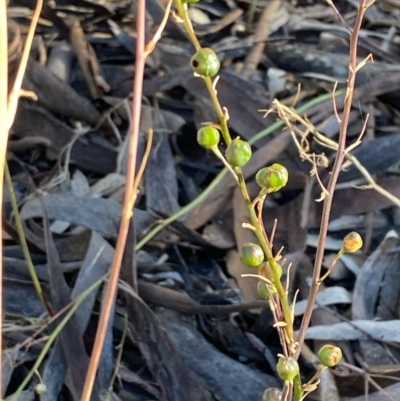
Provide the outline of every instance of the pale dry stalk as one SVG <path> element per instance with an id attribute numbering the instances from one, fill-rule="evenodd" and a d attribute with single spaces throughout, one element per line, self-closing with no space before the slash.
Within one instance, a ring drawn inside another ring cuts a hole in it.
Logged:
<path id="1" fill-rule="evenodd" d="M 0 97 L 0 197 L 1 205 L 3 204 L 3 192 L 4 172 L 6 160 L 7 145 L 9 132 L 14 121 L 17 108 L 18 101 L 21 94 L 21 86 L 34 36 L 37 24 L 43 4 L 43 0 L 38 0 L 36 4 L 31 23 L 29 27 L 21 59 L 13 86 L 8 96 L 8 33 L 7 10 L 7 0 L 2 0 L 0 6 Z M 2 285 L 2 275 L 3 271 L 2 258 L 0 258 L 0 327 L 2 327 L 2 300 L 3 296 Z M 0 231 L 0 255 L 3 255 L 3 247 L 2 228 Z M 0 210 L 0 222 L 3 218 L 2 213 L 3 211 L 1 206 Z M 2 337 L 0 334 L 0 351 L 2 348 Z M 0 353 L 0 366 L 2 366 L 1 355 Z M 2 389 L 0 380 L 0 395 Z"/>
<path id="2" fill-rule="evenodd" d="M 109 280 L 107 286 L 107 290 L 104 302 L 101 310 L 97 332 L 82 394 L 81 401 L 90 401 L 91 396 L 99 363 L 102 351 L 109 320 L 114 302 L 126 241 L 133 210 L 135 171 L 140 124 L 143 80 L 145 61 L 145 16 L 146 0 L 138 0 L 137 5 L 136 25 L 137 31 L 135 69 L 132 109 L 132 122 L 130 132 L 125 191 L 120 225 L 116 247 Z"/>
<path id="3" fill-rule="evenodd" d="M 8 46 L 7 23 L 7 7 L 6 0 L 2 0 L 0 7 L 0 25 L 2 28 L 0 34 L 0 134 L 1 141 L 0 144 L 0 200 L 3 201 L 3 187 L 4 167 L 8 134 L 7 119 L 7 99 L 8 77 Z M 2 317 L 2 301 L 3 297 L 2 284 L 2 275 L 3 267 L 1 256 L 0 261 L 0 327 L 2 327 L 3 320 Z M 0 249 L 1 255 L 3 254 L 2 249 L 3 238 L 2 237 L 2 228 L 0 231 Z M 2 350 L 2 335 L 0 335 L 0 350 Z M 2 213 L 3 209 L 1 206 L 0 211 L 0 221 L 2 221 Z M 0 366 L 2 366 L 1 353 L 0 354 Z M 0 394 L 2 394 L 1 383 L 0 379 Z"/>
<path id="4" fill-rule="evenodd" d="M 96 335 L 95 341 L 82 395 L 81 401 L 89 401 L 91 396 L 105 338 L 107 328 L 113 305 L 115 298 L 121 265 L 129 229 L 129 225 L 134 213 L 134 206 L 137 196 L 137 192 L 151 149 L 153 134 L 153 130 L 149 130 L 146 149 L 140 166 L 135 178 L 135 170 L 140 124 L 143 80 L 145 61 L 154 49 L 161 36 L 167 22 L 173 0 L 169 0 L 165 10 L 164 17 L 154 36 L 145 47 L 145 18 L 146 4 L 145 0 L 138 0 L 137 7 L 137 40 L 135 66 L 135 75 L 133 92 L 132 119 L 130 134 L 128 160 L 125 192 L 119 233 L 105 299 L 101 312 L 98 329 Z"/>

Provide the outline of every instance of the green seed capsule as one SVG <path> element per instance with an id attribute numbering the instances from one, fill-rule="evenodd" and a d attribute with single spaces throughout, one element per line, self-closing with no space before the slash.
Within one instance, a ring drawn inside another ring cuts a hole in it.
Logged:
<path id="1" fill-rule="evenodd" d="M 277 388 L 270 388 L 266 389 L 263 395 L 262 401 L 281 401 L 282 399 L 282 391 Z"/>
<path id="2" fill-rule="evenodd" d="M 289 381 L 293 380 L 299 373 L 299 366 L 297 361 L 292 357 L 285 357 L 281 356 L 278 361 L 276 368 L 278 374 L 282 380 Z"/>
<path id="3" fill-rule="evenodd" d="M 271 284 L 269 284 L 262 280 L 260 280 L 257 285 L 257 291 L 261 298 L 265 299 L 269 299 L 271 296 L 277 292 L 276 288 Z"/>
<path id="4" fill-rule="evenodd" d="M 322 365 L 326 366 L 327 367 L 332 367 L 336 365 L 341 361 L 342 357 L 342 352 L 340 348 L 333 345 L 327 344 L 322 347 L 321 348 L 318 353 L 318 357 Z"/>
<path id="5" fill-rule="evenodd" d="M 241 252 L 241 257 L 242 261 L 246 266 L 251 267 L 257 267 L 261 265 L 261 264 L 264 260 L 264 253 L 262 249 L 259 245 L 252 243 L 247 243 L 242 247 Z"/>
<path id="6" fill-rule="evenodd" d="M 259 267 L 259 274 L 265 277 L 270 280 L 272 280 L 273 275 L 272 274 L 271 268 L 269 264 L 269 262 L 265 262 L 260 266 Z M 282 266 L 277 262 L 274 263 L 274 268 L 276 272 L 279 279 L 282 277 Z"/>
<path id="7" fill-rule="evenodd" d="M 226 159 L 231 166 L 235 167 L 239 167 L 243 166 L 248 163 L 252 155 L 251 147 L 249 143 L 238 138 L 234 139 L 228 146 L 225 153 Z"/>
<path id="8" fill-rule="evenodd" d="M 205 77 L 213 77 L 219 72 L 220 66 L 220 62 L 215 52 L 210 48 L 202 48 L 193 55 L 191 59 L 191 66 L 193 71 L 199 75 Z"/>
<path id="9" fill-rule="evenodd" d="M 360 249 L 363 245 L 363 241 L 360 235 L 356 232 L 352 232 L 348 234 L 344 237 L 343 244 L 343 250 L 346 252 L 351 252 L 349 253 L 355 252 Z"/>
<path id="10" fill-rule="evenodd" d="M 220 140 L 220 135 L 219 130 L 212 126 L 206 126 L 201 128 L 200 128 L 197 133 L 197 140 L 200 146 L 204 147 L 205 148 L 211 148 L 217 146 Z"/>
<path id="11" fill-rule="evenodd" d="M 272 275 L 270 266 L 268 262 L 269 261 L 267 261 L 263 263 L 258 267 L 258 274 L 270 280 L 272 280 Z"/>
<path id="12" fill-rule="evenodd" d="M 288 171 L 285 167 L 278 163 L 274 163 L 273 165 L 269 167 L 263 168 L 257 172 L 256 177 L 256 182 L 261 188 L 266 189 L 269 193 L 278 191 L 284 187 L 287 184 L 289 176 Z"/>

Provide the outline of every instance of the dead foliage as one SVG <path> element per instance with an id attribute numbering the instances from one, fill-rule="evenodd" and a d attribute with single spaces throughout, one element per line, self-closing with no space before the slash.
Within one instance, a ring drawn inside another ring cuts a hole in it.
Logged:
<path id="1" fill-rule="evenodd" d="M 118 232 L 125 180 L 135 52 L 135 4 L 124 0 L 106 2 L 61 0 L 44 5 L 22 89 L 37 96 L 21 98 L 9 142 L 7 158 L 30 254 L 51 312 L 51 317 L 35 292 L 19 240 L 9 191 L 4 200 L 4 311 L 2 363 L 2 397 L 12 397 L 44 350 L 45 345 L 70 306 L 92 287 L 47 353 L 18 399 L 34 401 L 38 383 L 45 383 L 46 390 L 39 400 L 80 399 Z M 240 261 L 238 249 L 253 238 L 241 225 L 248 219 L 231 175 L 220 178 L 208 196 L 145 243 L 143 239 L 156 226 L 198 198 L 222 169 L 221 162 L 196 144 L 196 133 L 201 124 L 216 118 L 202 81 L 193 75 L 189 63 L 193 50 L 177 20 L 171 17 L 158 44 L 146 63 L 137 165 L 142 161 L 149 129 L 154 131 L 154 141 L 135 207 L 122 268 L 119 290 L 108 329 L 92 399 L 182 401 L 213 401 L 260 400 L 265 388 L 279 385 L 274 367 L 280 347 L 267 302 L 258 298 L 255 279 L 240 276 L 248 271 Z M 323 1 L 294 2 L 278 1 L 203 1 L 190 5 L 194 27 L 203 45 L 213 46 L 223 65 L 217 87 L 221 104 L 229 110 L 231 133 L 253 141 L 253 158 L 243 171 L 252 188 L 255 171 L 277 160 L 290 170 L 290 182 L 283 192 L 267 198 L 263 222 L 270 233 L 276 221 L 275 248 L 284 247 L 284 256 L 291 265 L 290 292 L 300 291 L 295 310 L 299 321 L 305 307 L 321 216 L 320 185 L 309 175 L 313 165 L 303 157 L 283 123 L 265 131 L 280 118 L 275 111 L 265 115 L 275 98 L 288 107 L 301 107 L 309 100 L 345 87 L 348 62 L 348 35 L 330 6 Z M 325 254 L 325 268 L 340 248 L 343 236 L 354 229 L 361 233 L 366 244 L 361 252 L 343 257 L 319 293 L 301 362 L 306 375 L 312 376 L 316 350 L 326 341 L 342 347 L 346 362 L 322 375 L 318 399 L 356 401 L 381 401 L 400 398 L 400 303 L 399 210 L 394 202 L 366 184 L 365 176 L 350 161 L 340 176 L 334 199 Z M 382 0 L 369 7 L 358 45 L 361 60 L 371 54 L 374 59 L 359 71 L 349 129 L 349 144 L 356 140 L 369 114 L 363 143 L 351 152 L 379 186 L 399 199 L 400 87 L 399 3 L 395 1 Z M 15 75 L 34 2 L 14 0 L 8 4 L 10 83 Z M 331 95 L 302 114 L 315 131 L 335 141 L 339 131 Z M 318 170 L 321 182 L 327 183 L 334 154 L 310 132 L 302 138 L 305 152 L 323 155 L 327 163 Z M 146 36 L 150 39 L 162 20 L 166 1 L 147 0 Z M 347 0 L 336 5 L 351 26 L 357 1 Z M 338 92 L 335 103 L 341 113 L 344 97 Z M 297 122 L 298 132 L 305 132 L 305 126 Z"/>

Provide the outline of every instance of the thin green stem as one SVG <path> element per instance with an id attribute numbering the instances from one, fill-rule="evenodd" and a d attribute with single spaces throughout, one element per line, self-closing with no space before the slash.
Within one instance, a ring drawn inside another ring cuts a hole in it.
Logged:
<path id="1" fill-rule="evenodd" d="M 236 168 L 235 171 L 238 178 L 238 183 L 245 201 L 255 233 L 267 257 L 271 270 L 273 282 L 277 290 L 281 303 L 283 315 L 286 325 L 284 330 L 286 334 L 286 339 L 291 343 L 290 352 L 292 355 L 295 351 L 294 346 L 293 315 L 288 298 L 288 295 L 280 280 L 280 268 L 276 267 L 277 262 L 273 256 L 271 247 L 265 236 L 263 227 L 259 219 L 249 196 L 241 168 Z M 175 215 L 163 221 L 159 226 L 154 229 L 138 243 L 137 248 L 139 249 L 151 238 L 159 232 L 167 225 L 171 222 L 182 216 L 206 198 L 218 184 L 226 174 L 228 168 L 224 168 L 212 183 L 201 195 Z M 211 100 L 220 122 L 222 135 L 227 145 L 231 142 L 231 139 L 227 122 L 228 117 L 221 106 L 212 79 L 208 77 L 203 78 L 211 99 Z M 179 15 L 196 50 L 199 50 L 200 45 L 195 34 L 189 17 L 187 13 L 187 4 L 179 0 L 175 0 Z M 301 113 L 323 101 L 330 99 L 331 94 L 329 93 L 312 100 L 298 109 L 298 113 Z M 250 143 L 254 143 L 258 140 L 271 133 L 284 124 L 281 122 L 277 122 L 253 137 Z"/>
<path id="2" fill-rule="evenodd" d="M 221 131 L 224 139 L 228 146 L 231 141 L 231 139 L 227 122 L 227 117 L 222 108 L 218 99 L 216 91 L 214 87 L 213 80 L 209 77 L 203 77 L 206 86 L 208 91 L 215 110 L 219 119 L 221 127 Z M 179 15 L 196 51 L 201 49 L 201 46 L 197 38 L 187 11 L 187 3 L 183 2 L 180 0 L 175 0 L 175 2 Z"/>
<path id="3" fill-rule="evenodd" d="M 304 390 L 301 381 L 300 375 L 298 375 L 294 378 L 293 383 L 293 390 L 294 396 L 296 401 L 299 401 L 303 399 L 304 397 Z"/>
<path id="4" fill-rule="evenodd" d="M 83 292 L 74 300 L 74 304 L 63 319 L 51 334 L 49 338 L 43 348 L 40 354 L 37 358 L 33 366 L 25 378 L 11 398 L 10 401 L 17 401 L 20 395 L 33 376 L 40 366 L 52 345 L 75 312 L 80 305 L 90 293 L 98 287 L 106 278 L 108 273 L 105 275 Z"/>
<path id="5" fill-rule="evenodd" d="M 8 166 L 7 161 L 5 164 L 5 175 L 8 187 L 16 225 L 19 238 L 23 252 L 24 256 L 33 284 L 38 295 L 45 308 L 51 316 L 51 312 L 48 304 L 45 299 L 44 294 L 33 263 L 30 254 L 26 240 L 22 223 L 18 208 L 18 206 Z"/>
<path id="6" fill-rule="evenodd" d="M 227 120 L 227 117 L 222 108 L 219 101 L 212 79 L 209 77 L 204 77 L 203 79 L 207 88 L 210 97 L 214 108 L 217 114 L 221 127 L 221 132 L 224 139 L 226 145 L 229 145 L 231 141 L 231 137 L 229 131 Z"/>
<path id="7" fill-rule="evenodd" d="M 342 247 L 335 257 L 326 273 L 319 279 L 319 283 L 322 283 L 331 273 L 333 269 L 337 262 L 340 258 L 345 252 L 343 248 Z"/>
<path id="8" fill-rule="evenodd" d="M 106 396 L 104 397 L 104 401 L 110 401 L 113 399 L 112 395 L 113 391 L 113 387 L 118 375 L 121 365 L 125 342 L 128 329 L 128 318 L 126 310 L 124 313 L 124 322 L 122 334 L 120 343 L 118 347 L 118 352 L 115 364 L 114 372 L 110 381 L 110 385 L 107 392 Z"/>
<path id="9" fill-rule="evenodd" d="M 196 50 L 202 49 L 201 48 L 201 46 L 197 38 L 192 25 L 190 18 L 187 17 L 187 7 L 188 7 L 187 3 L 183 2 L 180 0 L 175 0 L 175 4 L 178 12 L 179 17 L 181 18 L 185 29 L 190 38 L 190 39 L 194 46 Z"/>

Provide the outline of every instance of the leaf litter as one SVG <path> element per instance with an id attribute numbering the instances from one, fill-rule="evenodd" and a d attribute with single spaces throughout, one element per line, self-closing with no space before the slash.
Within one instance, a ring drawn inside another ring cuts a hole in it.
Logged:
<path id="1" fill-rule="evenodd" d="M 265 387 L 279 385 L 269 356 L 281 351 L 267 302 L 258 298 L 255 280 L 241 276 L 248 271 L 238 257 L 241 246 L 252 239 L 251 232 L 241 227 L 246 218 L 231 175 L 225 175 L 205 199 L 137 251 L 135 247 L 157 223 L 179 211 L 205 189 L 224 166 L 197 146 L 195 136 L 202 123 L 216 118 L 202 82 L 192 74 L 189 63 L 193 50 L 179 24 L 170 18 L 160 42 L 146 65 L 139 156 L 141 162 L 148 129 L 154 130 L 155 138 L 135 208 L 118 297 L 115 301 L 93 399 L 110 390 L 114 400 L 260 400 Z M 106 3 L 64 0 L 44 7 L 22 89 L 35 93 L 37 100 L 21 99 L 9 140 L 8 159 L 28 245 L 41 285 L 53 311 L 57 312 L 107 273 L 112 261 L 120 219 L 126 161 L 126 134 L 131 122 L 130 107 L 135 53 L 134 10 L 125 2 Z M 287 265 L 291 263 L 290 294 L 301 288 L 295 310 L 298 317 L 304 311 L 321 211 L 318 185 L 309 179 L 311 164 L 302 160 L 290 134 L 279 126 L 266 132 L 278 117 L 275 113 L 263 114 L 275 97 L 288 106 L 300 106 L 315 95 L 332 91 L 336 80 L 343 87 L 347 74 L 347 36 L 328 4 L 315 1 L 305 4 L 280 3 L 265 33 L 256 28 L 267 5 L 256 1 L 253 18 L 248 2 L 196 2 L 192 10 L 195 29 L 203 44 L 215 48 L 223 64 L 217 88 L 222 103 L 229 111 L 231 132 L 251 141 L 258 132 L 265 131 L 253 145 L 253 158 L 243 171 L 251 187 L 256 170 L 275 161 L 283 162 L 291 174 L 287 189 L 267 200 L 263 221 L 269 233 L 277 220 L 275 247 L 284 246 Z M 325 260 L 327 267 L 344 235 L 355 228 L 369 240 L 361 253 L 344 257 L 318 295 L 312 325 L 307 332 L 307 351 L 299 361 L 310 370 L 315 350 L 327 340 L 340 343 L 347 363 L 355 365 L 358 371 L 340 365 L 321 378 L 320 400 L 364 401 L 366 373 L 378 386 L 368 384 L 369 401 L 399 398 L 399 289 L 398 210 L 392 201 L 365 185 L 364 177 L 350 164 L 340 176 L 333 203 Z M 353 153 L 381 187 L 400 198 L 398 106 L 400 97 L 399 40 L 397 33 L 399 6 L 393 1 L 380 1 L 369 7 L 358 47 L 361 59 L 372 53 L 375 63 L 367 63 L 359 72 L 349 130 L 350 141 L 356 138 L 368 112 L 371 117 L 365 140 Z M 34 290 L 20 247 L 9 199 L 6 195 L 4 231 L 9 235 L 4 252 L 4 307 L 2 387 L 5 400 L 15 392 L 55 326 Z M 48 389 L 39 399 L 51 401 L 70 395 L 79 400 L 105 288 L 88 295 L 52 347 L 39 371 L 18 399 L 34 399 L 39 376 Z M 10 79 L 14 77 L 32 5 L 14 0 L 9 3 L 9 51 Z M 307 117 L 318 131 L 335 140 L 339 131 L 331 99 L 308 110 Z M 147 2 L 149 33 L 163 18 L 165 3 L 151 0 Z M 249 74 L 248 59 L 257 34 L 265 44 Z M 309 136 L 310 149 L 331 159 L 334 153 Z M 340 2 L 341 11 L 351 21 L 356 1 Z M 330 167 L 319 169 L 323 181 L 329 176 Z M 338 95 L 336 103 L 340 113 L 344 100 Z M 122 359 L 118 360 L 118 348 L 123 346 Z M 110 380 L 116 368 L 117 380 Z"/>

